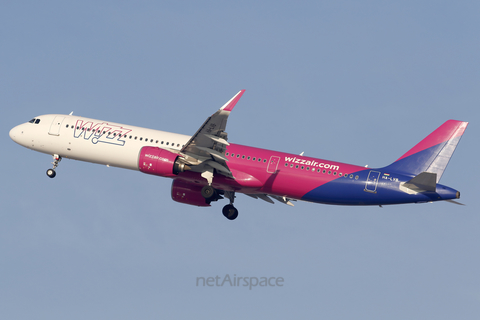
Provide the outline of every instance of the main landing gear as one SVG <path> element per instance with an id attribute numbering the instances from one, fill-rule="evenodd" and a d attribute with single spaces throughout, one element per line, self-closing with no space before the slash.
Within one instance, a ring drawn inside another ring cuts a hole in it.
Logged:
<path id="1" fill-rule="evenodd" d="M 224 207 L 222 210 L 223 215 L 228 219 L 231 220 L 235 220 L 238 216 L 238 210 L 232 205 L 234 204 L 229 204 L 225 206 Z"/>
<path id="2" fill-rule="evenodd" d="M 238 216 L 238 211 L 233 205 L 234 200 L 235 196 L 235 193 L 231 191 L 223 191 L 224 196 L 230 200 L 230 204 L 226 205 L 222 210 L 223 215 L 230 220 L 235 220 Z M 202 188 L 201 193 L 206 200 L 208 204 L 212 201 L 216 201 L 223 198 L 218 194 L 218 191 L 214 189 L 211 185 L 207 185 Z"/>
<path id="3" fill-rule="evenodd" d="M 56 176 L 56 172 L 55 170 L 62 158 L 62 157 L 57 154 L 54 154 L 53 156 L 53 160 L 55 160 L 51 163 L 53 164 L 53 168 L 46 171 L 47 176 L 51 178 L 53 178 Z"/>

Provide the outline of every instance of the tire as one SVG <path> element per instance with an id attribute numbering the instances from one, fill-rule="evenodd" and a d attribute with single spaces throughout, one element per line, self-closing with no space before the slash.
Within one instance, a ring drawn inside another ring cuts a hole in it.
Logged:
<path id="1" fill-rule="evenodd" d="M 214 199 L 216 195 L 216 193 L 215 189 L 211 186 L 207 186 L 209 185 L 202 187 L 201 193 L 202 195 L 207 201 L 210 200 Z"/>
<path id="2" fill-rule="evenodd" d="M 231 204 L 224 206 L 224 208 L 222 210 L 223 215 L 228 219 L 231 220 L 235 220 L 238 216 L 238 210 L 232 205 Z"/>
<path id="3" fill-rule="evenodd" d="M 46 172 L 47 176 L 51 178 L 54 178 L 56 175 L 56 173 L 54 169 L 48 169 Z"/>

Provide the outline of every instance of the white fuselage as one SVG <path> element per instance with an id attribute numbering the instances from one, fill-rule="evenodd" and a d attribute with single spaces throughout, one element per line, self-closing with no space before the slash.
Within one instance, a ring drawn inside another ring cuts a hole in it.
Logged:
<path id="1" fill-rule="evenodd" d="M 36 117 L 35 120 L 39 119 L 38 123 L 24 123 L 13 128 L 10 132 L 10 136 L 13 140 L 21 145 L 36 151 L 52 155 L 56 154 L 62 157 L 134 170 L 138 170 L 138 158 L 140 149 L 145 146 L 155 146 L 166 149 L 179 150 L 188 142 L 190 136 L 110 122 L 71 115 L 50 114 Z"/>

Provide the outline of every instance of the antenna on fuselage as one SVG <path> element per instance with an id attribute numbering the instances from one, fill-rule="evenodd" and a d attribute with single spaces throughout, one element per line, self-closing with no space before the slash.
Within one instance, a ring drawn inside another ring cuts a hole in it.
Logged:
<path id="1" fill-rule="evenodd" d="M 69 115 L 73 115 L 73 111 L 71 112 L 70 113 Z"/>

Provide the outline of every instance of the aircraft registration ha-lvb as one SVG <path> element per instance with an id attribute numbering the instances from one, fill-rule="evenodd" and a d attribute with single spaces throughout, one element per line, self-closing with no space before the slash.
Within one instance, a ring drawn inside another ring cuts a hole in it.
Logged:
<path id="1" fill-rule="evenodd" d="M 461 196 L 457 190 L 438 183 L 453 153 L 467 126 L 467 122 L 448 120 L 393 163 L 383 168 L 371 168 L 235 144 L 228 142 L 226 130 L 227 119 L 245 90 L 241 91 L 204 122 L 193 136 L 179 134 L 70 115 L 51 114 L 39 116 L 26 123 L 14 127 L 10 132 L 10 137 L 17 143 L 27 148 L 53 156 L 53 168 L 47 170 L 47 175 L 52 179 L 56 174 L 55 170 L 62 158 L 67 158 L 140 171 L 144 173 L 173 179 L 170 197 L 176 202 L 197 206 L 210 206 L 212 202 L 226 198 L 230 201 L 223 209 L 224 216 L 233 221 L 238 215 L 238 211 L 233 205 L 237 192 L 272 203 L 276 201 L 293 206 L 292 201 L 298 200 L 335 205 L 380 205 L 431 202 L 457 199 Z"/>

